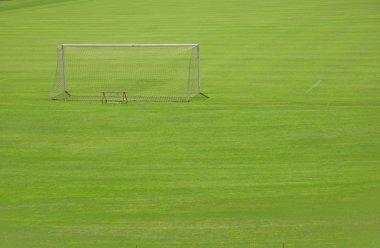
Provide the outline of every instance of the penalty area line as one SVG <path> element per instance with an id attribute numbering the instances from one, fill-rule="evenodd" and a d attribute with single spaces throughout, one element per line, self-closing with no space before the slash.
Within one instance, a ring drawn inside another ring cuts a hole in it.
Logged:
<path id="1" fill-rule="evenodd" d="M 323 81 L 321 80 L 316 81 L 306 92 L 305 90 L 305 94 L 308 94 L 309 93 Z"/>

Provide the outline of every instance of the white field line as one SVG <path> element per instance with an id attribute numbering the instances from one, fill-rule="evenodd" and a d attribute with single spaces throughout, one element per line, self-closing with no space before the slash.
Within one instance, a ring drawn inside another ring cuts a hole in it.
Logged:
<path id="1" fill-rule="evenodd" d="M 306 92 L 305 90 L 305 94 L 308 94 L 310 92 L 322 82 L 322 80 L 319 80 L 311 86 Z"/>

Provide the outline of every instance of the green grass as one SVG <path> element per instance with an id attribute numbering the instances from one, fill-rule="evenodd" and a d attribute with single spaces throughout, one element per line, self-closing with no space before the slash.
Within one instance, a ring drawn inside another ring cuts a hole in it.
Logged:
<path id="1" fill-rule="evenodd" d="M 193 1 L 177 0 L 146 1 L 56 0 L 0 1 L 0 247 L 233 247 L 281 247 L 284 242 L 287 248 L 324 247 L 376 248 L 380 246 L 380 42 L 380 2 L 373 0 L 324 0 L 320 1 L 280 0 Z M 188 103 L 168 103 L 92 104 L 73 102 L 48 102 L 47 97 L 55 72 L 56 46 L 62 43 L 201 43 L 203 91 L 211 97 L 207 100 Z"/>

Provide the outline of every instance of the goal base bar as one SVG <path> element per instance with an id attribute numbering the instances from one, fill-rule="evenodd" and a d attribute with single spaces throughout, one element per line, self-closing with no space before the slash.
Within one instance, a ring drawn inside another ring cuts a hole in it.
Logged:
<path id="1" fill-rule="evenodd" d="M 190 102 L 194 97 L 192 99 L 185 97 L 160 97 L 140 96 L 128 96 L 127 101 L 128 102 L 133 101 L 154 102 Z M 101 102 L 105 99 L 101 96 L 69 96 L 71 97 L 67 97 L 53 98 L 49 100 L 72 101 L 92 101 L 96 102 L 97 101 Z M 107 101 L 110 102 L 127 102 L 121 98 L 122 97 L 107 96 Z"/>
<path id="2" fill-rule="evenodd" d="M 209 98 L 211 98 L 205 94 L 201 92 L 198 94 L 208 99 Z"/>

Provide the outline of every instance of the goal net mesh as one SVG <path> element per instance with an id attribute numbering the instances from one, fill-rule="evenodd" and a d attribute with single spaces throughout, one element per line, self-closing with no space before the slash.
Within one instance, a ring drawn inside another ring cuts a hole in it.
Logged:
<path id="1" fill-rule="evenodd" d="M 197 45 L 192 46 L 76 46 L 59 46 L 57 50 L 57 61 L 56 76 L 50 92 L 49 100 L 102 100 L 102 92 L 127 92 L 128 101 L 138 100 L 147 101 L 188 101 L 199 92 L 198 85 L 198 64 Z M 121 100 L 120 95 L 112 99 L 112 94 L 108 100 Z"/>

